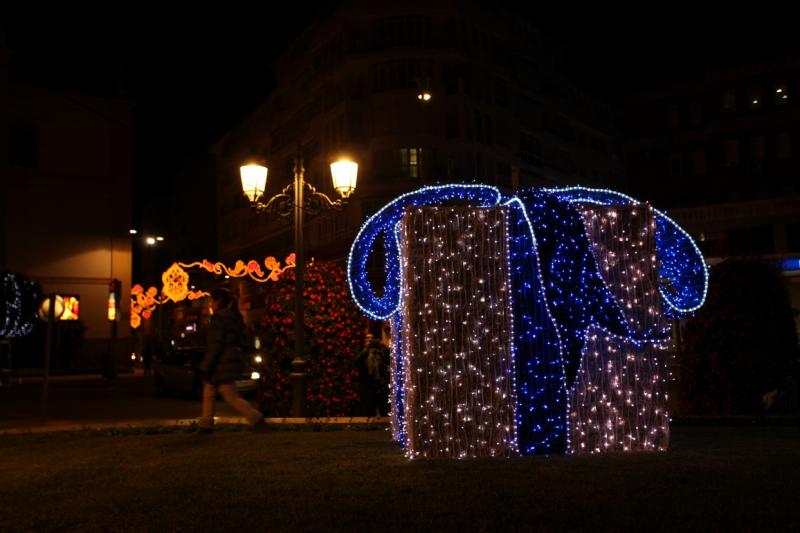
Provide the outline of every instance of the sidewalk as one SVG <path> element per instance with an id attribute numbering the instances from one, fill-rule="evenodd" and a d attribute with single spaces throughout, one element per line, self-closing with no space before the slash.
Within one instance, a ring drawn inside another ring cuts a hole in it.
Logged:
<path id="1" fill-rule="evenodd" d="M 197 418 L 186 418 L 184 419 L 138 419 L 107 421 L 81 421 L 56 419 L 43 422 L 29 421 L 18 423 L 15 427 L 0 428 L 0 435 L 66 432 L 75 431 L 119 429 L 140 429 L 166 427 L 190 427 L 197 423 Z M 389 417 L 329 417 L 307 418 L 286 417 L 284 418 L 264 418 L 268 425 L 279 426 L 306 426 L 311 429 L 325 425 L 339 426 L 358 425 L 379 425 L 388 427 Z M 246 419 L 242 417 L 215 417 L 215 425 L 248 425 Z"/>
<path id="2" fill-rule="evenodd" d="M 99 372 L 79 374 L 57 374 L 48 376 L 48 381 L 52 383 L 82 381 L 95 381 L 108 380 Z M 43 375 L 17 375 L 10 377 L 0 374 L 0 387 L 41 383 L 45 380 Z M 132 372 L 120 373 L 116 374 L 116 379 L 122 379 L 143 376 L 143 370 L 134 368 Z"/>

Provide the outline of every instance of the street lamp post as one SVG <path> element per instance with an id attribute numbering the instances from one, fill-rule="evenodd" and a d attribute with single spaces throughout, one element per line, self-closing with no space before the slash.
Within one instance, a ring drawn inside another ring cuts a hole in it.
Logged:
<path id="1" fill-rule="evenodd" d="M 295 276 L 295 347 L 290 378 L 292 385 L 292 414 L 296 417 L 306 417 L 306 360 L 304 356 L 304 258 L 303 225 L 305 212 L 312 216 L 325 209 L 341 210 L 347 202 L 349 196 L 355 190 L 358 164 L 347 160 L 341 160 L 331 164 L 331 171 L 334 188 L 342 197 L 333 201 L 325 194 L 316 190 L 311 184 L 305 181 L 302 155 L 298 150 L 293 169 L 293 182 L 287 186 L 278 194 L 262 202 L 266 186 L 268 168 L 259 164 L 250 164 L 240 167 L 242 187 L 253 208 L 260 212 L 275 213 L 285 218 L 294 214 Z"/>

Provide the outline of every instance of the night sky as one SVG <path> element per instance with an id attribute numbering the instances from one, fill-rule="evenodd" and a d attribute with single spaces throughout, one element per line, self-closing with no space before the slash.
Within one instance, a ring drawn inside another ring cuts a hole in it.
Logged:
<path id="1" fill-rule="evenodd" d="M 12 82 L 49 86 L 93 94 L 122 95 L 135 100 L 135 204 L 153 191 L 154 185 L 173 174 L 186 156 L 207 152 L 209 146 L 268 94 L 274 82 L 269 63 L 311 19 L 328 9 L 334 2 L 305 3 L 282 3 L 282 16 L 237 7 L 187 12 L 154 13 L 145 8 L 110 7 L 107 12 L 70 11 L 43 21 L 37 14 L 6 14 L 0 24 L 14 53 L 10 67 Z M 614 104 L 621 104 L 624 91 L 660 83 L 681 81 L 701 74 L 710 65 L 722 65 L 799 52 L 800 42 L 794 35 L 793 21 L 784 8 L 759 6 L 755 13 L 722 5 L 713 10 L 700 11 L 697 5 L 671 2 L 627 9 L 580 9 L 573 5 L 547 6 L 530 4 L 512 8 L 533 21 L 564 49 L 563 70 L 582 86 Z"/>

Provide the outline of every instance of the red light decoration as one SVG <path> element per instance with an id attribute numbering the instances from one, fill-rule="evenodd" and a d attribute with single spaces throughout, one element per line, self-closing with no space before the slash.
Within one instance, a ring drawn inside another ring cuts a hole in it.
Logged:
<path id="1" fill-rule="evenodd" d="M 272 255 L 264 259 L 265 272 L 257 261 L 253 260 L 245 263 L 239 259 L 232 268 L 220 262 L 215 263 L 204 259 L 202 261 L 189 263 L 175 262 L 166 270 L 162 274 L 163 287 L 160 291 L 155 287 L 150 287 L 146 290 L 138 283 L 131 288 L 130 323 L 131 328 L 136 329 L 141 326 L 142 319 L 149 319 L 156 306 L 171 301 L 176 303 L 185 299 L 194 300 L 210 295 L 208 292 L 190 290 L 189 285 L 190 280 L 189 273 L 183 268 L 202 268 L 211 273 L 218 275 L 227 275 L 231 277 L 241 277 L 248 276 L 255 281 L 262 283 L 269 281 L 277 281 L 284 271 L 295 266 L 295 254 L 291 254 L 286 258 L 284 267 Z"/>
<path id="2" fill-rule="evenodd" d="M 233 267 L 227 267 L 224 263 L 218 262 L 214 263 L 205 259 L 201 262 L 185 263 L 176 263 L 182 267 L 189 268 L 200 267 L 209 272 L 219 275 L 225 274 L 231 277 L 241 277 L 248 276 L 255 281 L 262 283 L 268 281 L 277 281 L 280 276 L 286 269 L 294 267 L 296 262 L 294 252 L 285 259 L 286 265 L 282 268 L 280 264 L 272 255 L 264 259 L 264 264 L 266 268 L 266 273 L 257 261 L 252 260 L 245 264 L 242 260 L 238 260 Z"/>

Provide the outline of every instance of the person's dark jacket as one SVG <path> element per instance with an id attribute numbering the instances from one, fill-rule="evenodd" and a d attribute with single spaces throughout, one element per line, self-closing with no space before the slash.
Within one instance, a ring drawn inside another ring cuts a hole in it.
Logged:
<path id="1" fill-rule="evenodd" d="M 244 326 L 240 319 L 229 309 L 221 309 L 212 316 L 207 331 L 207 345 L 204 358 L 199 366 L 199 370 L 204 373 L 204 380 L 215 385 L 231 383 L 240 377 L 244 369 L 244 362 L 241 347 L 244 337 Z"/>
<path id="2" fill-rule="evenodd" d="M 366 346 L 359 354 L 354 362 L 354 366 L 357 372 L 356 378 L 359 384 L 367 386 L 382 385 L 388 383 L 389 371 L 389 355 L 388 351 L 384 345 L 377 341 L 373 341 Z M 377 369 L 370 371 L 369 362 L 369 356 L 371 351 L 377 351 L 380 358 Z M 377 376 L 375 375 L 374 370 L 377 370 Z"/>

